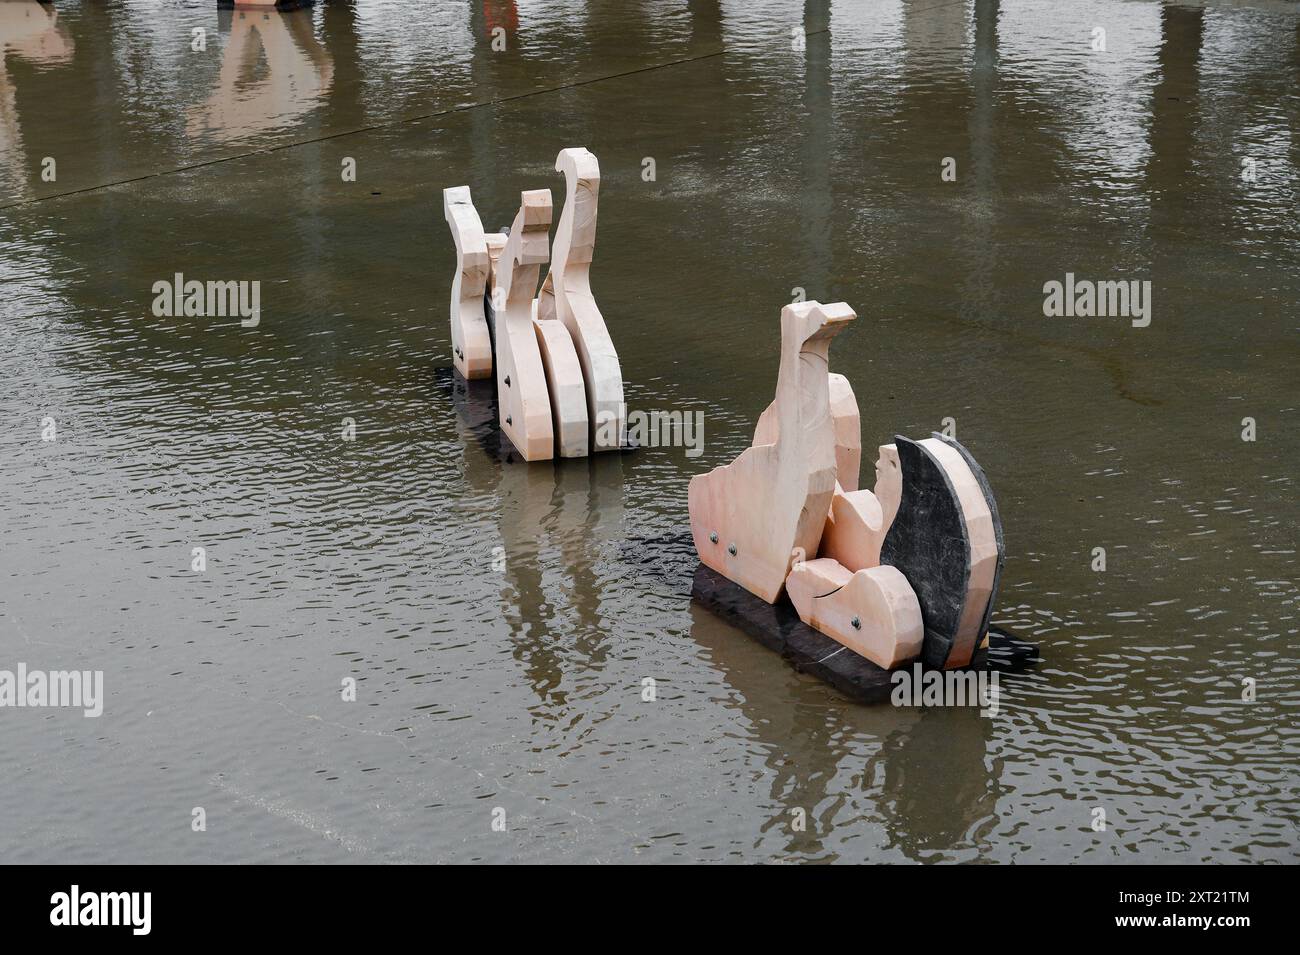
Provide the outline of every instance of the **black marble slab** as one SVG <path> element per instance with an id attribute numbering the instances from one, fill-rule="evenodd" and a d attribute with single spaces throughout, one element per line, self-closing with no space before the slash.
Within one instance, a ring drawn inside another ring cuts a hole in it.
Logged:
<path id="1" fill-rule="evenodd" d="M 902 473 L 902 491 L 899 508 L 882 544 L 880 563 L 896 567 L 913 587 L 920 606 L 924 630 L 922 660 L 928 667 L 941 668 L 950 654 L 965 605 L 971 569 L 969 537 L 957 495 L 944 469 L 925 447 L 900 435 L 895 436 Z"/>

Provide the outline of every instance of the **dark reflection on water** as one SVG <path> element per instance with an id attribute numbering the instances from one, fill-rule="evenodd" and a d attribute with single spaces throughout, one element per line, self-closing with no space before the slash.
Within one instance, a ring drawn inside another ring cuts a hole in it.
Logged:
<path id="1" fill-rule="evenodd" d="M 0 667 L 103 668 L 109 701 L 99 721 L 60 711 L 0 711 L 5 860 L 472 860 L 1293 861 L 1297 842 L 1296 623 L 1294 304 L 1300 294 L 1300 15 L 1292 5 L 1093 1 L 1062 10 L 1047 0 L 754 3 L 323 3 L 291 13 L 220 11 L 205 3 L 40 3 L 0 1 L 0 497 Z M 1003 683 L 1002 715 L 853 706 L 691 602 L 685 494 L 688 477 L 736 455 L 773 392 L 779 309 L 796 291 L 858 309 L 831 360 L 855 384 L 867 447 L 953 419 L 996 487 L 1010 548 L 997 622 L 1042 644 L 1042 664 Z M 599 155 L 604 180 L 593 286 L 620 349 L 632 409 L 705 412 L 705 454 L 664 449 L 525 467 L 484 444 L 484 403 L 450 386 L 447 305 L 454 256 L 441 215 L 441 187 L 468 183 L 489 229 L 511 221 L 523 188 L 563 189 L 553 157 L 579 143 Z M 262 281 L 263 322 L 152 316 L 150 287 L 175 275 Z M 1043 284 L 1065 276 L 1153 282 L 1153 321 L 1043 318 Z M 192 807 L 206 807 L 210 839 L 189 831 Z M 339 700 L 344 677 L 358 679 L 357 703 Z M 1107 51 L 1091 51 L 1092 26 L 1105 26 Z"/>

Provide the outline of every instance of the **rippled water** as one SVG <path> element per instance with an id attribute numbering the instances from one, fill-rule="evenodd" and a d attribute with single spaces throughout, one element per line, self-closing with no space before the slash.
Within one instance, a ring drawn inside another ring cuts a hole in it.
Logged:
<path id="1" fill-rule="evenodd" d="M 326 3 L 292 13 L 218 11 L 209 3 L 0 1 L 0 668 L 103 669 L 108 702 L 99 720 L 66 710 L 0 710 L 0 857 L 5 861 L 1294 861 L 1300 839 L 1296 547 L 1297 302 L 1300 298 L 1300 15 L 1297 4 L 889 0 L 852 2 Z M 832 366 L 855 384 L 867 446 L 955 422 L 996 488 L 1010 551 L 994 621 L 1041 646 L 1041 664 L 1002 683 L 1003 714 L 855 706 L 691 602 L 686 481 L 738 453 L 774 389 L 779 309 L 799 287 L 819 301 L 848 300 L 860 318 L 832 347 Z M 475 406 L 453 395 L 446 312 L 454 255 L 441 210 L 441 188 L 468 182 L 489 229 L 511 220 L 521 188 L 564 188 L 552 165 L 560 147 L 582 144 L 599 155 L 604 183 L 593 286 L 621 353 L 632 408 L 704 412 L 706 445 L 698 459 L 675 447 L 552 465 L 505 464 L 481 445 Z M 153 317 L 151 285 L 174 275 L 262 281 L 262 321 Z M 1153 320 L 1044 318 L 1042 283 L 1065 276 L 1152 281 Z M 357 703 L 340 701 L 343 678 L 358 679 Z M 202 546 L 208 571 L 191 573 L 191 548 Z M 956 159 L 957 182 L 940 180 L 942 158 Z"/>

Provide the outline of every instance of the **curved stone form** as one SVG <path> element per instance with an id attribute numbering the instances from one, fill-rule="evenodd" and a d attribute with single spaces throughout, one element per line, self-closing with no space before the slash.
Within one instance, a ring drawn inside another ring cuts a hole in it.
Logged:
<path id="1" fill-rule="evenodd" d="M 837 484 L 823 533 L 818 556 L 834 558 L 850 571 L 879 566 L 879 551 L 888 527 L 881 504 L 871 490 L 858 490 L 861 454 L 860 415 L 855 395 L 847 378 L 840 374 L 828 373 L 829 410 L 834 427 Z M 887 494 L 890 502 L 889 521 L 896 511 L 900 483 L 896 450 L 892 444 L 880 447 L 881 458 L 877 463 L 877 489 Z M 763 412 L 756 427 L 753 445 L 773 443 L 779 431 L 773 401 Z M 892 478 L 886 474 L 891 468 L 893 472 Z"/>
<path id="2" fill-rule="evenodd" d="M 858 404 L 850 383 L 845 376 L 838 374 L 828 374 L 828 383 L 830 410 L 835 432 L 835 450 L 837 469 L 837 480 L 842 491 L 849 492 L 857 491 L 859 485 L 861 454 L 861 430 Z"/>
<path id="3" fill-rule="evenodd" d="M 593 256 L 600 175 L 596 157 L 583 147 L 561 150 L 555 168 L 566 175 L 567 197 L 557 230 L 554 261 L 539 293 L 537 285 L 541 265 L 550 260 L 548 235 L 552 212 L 549 189 L 524 192 L 519 214 L 509 229 L 485 235 L 467 186 L 444 190 L 444 212 L 457 245 L 458 266 L 452 290 L 451 326 L 456 368 L 466 379 L 496 376 L 502 431 L 526 461 L 583 456 L 598 450 L 622 450 L 626 445 L 627 418 L 620 362 L 590 288 L 590 264 Z M 551 418 L 544 422 L 541 408 L 549 408 Z"/>
<path id="4" fill-rule="evenodd" d="M 880 445 L 876 469 L 875 490 L 835 491 L 821 544 L 820 556 L 833 558 L 850 571 L 872 568 L 880 565 L 880 550 L 897 510 L 901 494 L 901 473 L 896 445 Z"/>
<path id="5" fill-rule="evenodd" d="M 923 644 L 923 629 L 921 611 L 915 592 L 901 572 L 894 567 L 880 566 L 851 572 L 833 559 L 824 558 L 795 564 L 787 580 L 787 591 L 801 620 L 885 669 L 890 669 L 919 655 Z"/>
<path id="6" fill-rule="evenodd" d="M 967 462 L 970 457 L 953 442 L 934 438 L 916 442 L 896 436 L 903 477 L 900 507 L 881 548 L 881 562 L 899 568 L 917 593 L 925 626 L 923 661 L 927 666 L 949 668 L 967 666 L 980 642 L 991 605 L 1002 554 L 1001 532 L 982 484 Z"/>
<path id="7" fill-rule="evenodd" d="M 626 442 L 626 415 L 622 374 L 618 356 L 590 286 L 590 266 L 594 251 L 600 178 L 598 159 L 586 148 L 567 148 L 560 151 L 554 168 L 566 176 L 566 197 L 557 228 L 552 265 L 539 296 L 538 319 L 558 318 L 571 334 L 585 379 L 589 422 L 594 431 L 592 451 L 619 450 Z"/>
<path id="8" fill-rule="evenodd" d="M 499 270 L 500 259 L 508 239 L 506 231 L 497 233 L 487 233 L 485 237 L 490 263 L 486 288 L 485 309 L 489 334 L 495 352 L 495 304 L 498 298 L 504 311 L 504 299 L 499 296 L 498 287 L 500 283 Z"/>
<path id="9" fill-rule="evenodd" d="M 999 511 L 991 487 L 983 470 L 966 448 L 954 439 L 935 432 L 932 438 L 952 446 L 961 454 L 982 490 L 992 523 L 997 551 L 997 556 L 991 590 L 980 629 L 983 636 L 980 646 L 987 645 L 992 609 L 1000 586 L 1000 579 L 1005 560 L 1005 544 Z"/>
<path id="10" fill-rule="evenodd" d="M 958 666 L 966 665 L 986 635 L 985 624 L 989 614 L 1003 555 L 1001 528 L 996 516 L 996 505 L 991 503 L 991 495 L 986 495 L 986 486 L 977 475 L 973 457 L 953 439 L 936 434 L 918 443 L 927 448 L 944 469 L 959 500 L 970 546 L 970 573 L 967 585 L 967 597 L 958 626 L 954 649 L 971 647 L 964 663 L 949 663 Z"/>
<path id="11" fill-rule="evenodd" d="M 920 656 L 928 667 L 954 668 L 968 666 L 986 636 L 1004 558 L 1004 542 L 996 503 L 982 470 L 962 445 L 940 435 L 916 443 L 900 436 L 878 449 L 874 490 L 859 489 L 860 419 L 856 399 L 846 378 L 827 373 L 828 340 L 854 315 L 847 305 L 822 306 L 815 302 L 786 307 L 782 314 L 782 353 L 776 398 L 758 419 L 752 445 L 732 463 L 691 479 L 689 494 L 692 534 L 701 562 L 771 604 L 785 591 L 802 621 L 886 670 Z"/>
<path id="12" fill-rule="evenodd" d="M 534 297 L 541 267 L 549 258 L 548 235 L 552 212 L 550 191 L 544 189 L 521 192 L 521 206 L 512 226 L 497 267 L 498 286 L 494 293 L 503 306 L 496 314 L 496 362 L 500 427 L 525 460 L 530 461 L 553 458 L 555 451 L 555 437 L 547 380 L 532 318 Z"/>
<path id="13" fill-rule="evenodd" d="M 852 491 L 858 487 L 861 451 L 860 417 L 856 398 L 847 377 L 836 373 L 828 373 L 828 388 L 830 412 L 834 428 L 837 481 L 843 491 Z M 752 445 L 775 443 L 779 428 L 773 401 L 762 413 L 756 426 Z"/>
<path id="14" fill-rule="evenodd" d="M 776 431 L 773 443 L 749 447 L 732 463 L 691 479 L 688 495 L 692 536 L 702 562 L 771 604 L 781 596 L 793 562 L 816 554 L 836 484 L 835 428 L 831 417 L 827 367 L 830 340 L 856 316 L 848 305 L 805 302 L 786 306 L 781 313 L 782 347 L 774 409 Z"/>
<path id="15" fill-rule="evenodd" d="M 484 309 L 484 301 L 491 264 L 488 248 L 481 220 L 473 205 L 469 188 L 465 186 L 444 189 L 444 214 L 452 233 L 457 251 L 457 268 L 452 286 L 450 324 L 455 368 L 467 379 L 491 378 L 493 365 L 492 345 Z"/>
<path id="16" fill-rule="evenodd" d="M 882 536 L 887 533 L 895 518 L 901 501 L 903 477 L 897 444 L 879 445 L 877 460 L 875 464 L 875 481 L 874 494 L 882 509 Z"/>
<path id="17" fill-rule="evenodd" d="M 533 323 L 544 368 L 551 405 L 557 452 L 561 457 L 586 457 L 590 449 L 590 432 L 586 391 L 582 368 L 569 331 L 556 319 L 542 320 L 538 315 L 538 302 L 534 300 L 534 314 Z"/>

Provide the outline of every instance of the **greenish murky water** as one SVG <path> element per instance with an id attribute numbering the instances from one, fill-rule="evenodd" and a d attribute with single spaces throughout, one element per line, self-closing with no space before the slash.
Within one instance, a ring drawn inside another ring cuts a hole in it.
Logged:
<path id="1" fill-rule="evenodd" d="M 1300 839 L 1296 559 L 1300 262 L 1300 4 L 1017 0 L 860 0 L 856 2 L 324 3 L 293 12 L 219 10 L 210 2 L 0 0 L 0 666 L 104 671 L 105 712 L 0 708 L 0 858 L 4 861 L 1294 861 Z M 995 622 L 1040 645 L 1041 664 L 1002 683 L 1002 713 L 855 706 L 691 602 L 686 482 L 743 449 L 775 386 L 779 310 L 798 290 L 855 307 L 859 320 L 833 343 L 831 365 L 855 385 L 866 447 L 954 424 L 997 492 L 1009 551 Z M 704 413 L 704 454 L 666 447 L 555 465 L 505 464 L 486 453 L 450 395 L 447 305 L 455 260 L 440 190 L 467 183 L 489 229 L 511 221 L 522 189 L 564 190 L 554 156 L 574 144 L 596 152 L 603 177 L 593 287 L 620 352 L 631 409 Z M 261 282 L 261 320 L 154 316 L 153 283 L 174 277 Z M 1151 319 L 1044 317 L 1044 282 L 1078 279 L 1151 282 Z"/>

